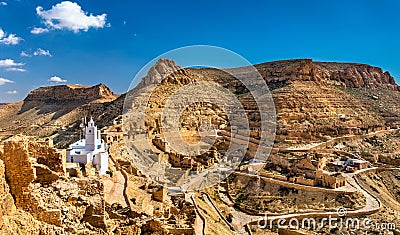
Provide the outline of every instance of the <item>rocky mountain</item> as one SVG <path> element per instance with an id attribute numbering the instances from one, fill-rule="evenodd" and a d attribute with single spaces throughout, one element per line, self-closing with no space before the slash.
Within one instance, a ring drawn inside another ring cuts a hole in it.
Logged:
<path id="1" fill-rule="evenodd" d="M 298 59 L 269 62 L 255 65 L 255 67 L 266 81 L 272 93 L 278 120 L 277 132 L 278 136 L 277 141 L 281 140 L 287 142 L 307 142 L 317 139 L 321 139 L 343 134 L 360 133 L 389 126 L 396 127 L 400 122 L 398 115 L 400 99 L 399 91 L 400 89 L 389 72 L 385 72 L 380 68 L 362 64 L 350 63 L 316 62 L 310 59 Z M 74 135 L 77 130 L 77 124 L 84 115 L 92 115 L 100 121 L 100 126 L 105 125 L 122 112 L 125 96 L 116 95 L 102 83 L 92 87 L 79 85 L 65 85 L 39 88 L 32 91 L 23 101 L 13 104 L 7 104 L 0 108 L 0 138 L 4 139 L 12 135 L 20 133 L 43 136 L 55 134 L 62 130 L 70 130 L 70 135 Z M 214 81 L 232 90 L 236 90 L 236 94 L 245 94 L 246 90 L 241 83 L 226 72 L 211 68 L 190 69 L 182 68 L 173 61 L 168 59 L 159 59 L 134 90 L 139 92 L 129 93 L 141 98 L 153 86 L 161 82 L 151 95 L 151 99 L 155 107 L 161 107 L 168 96 L 181 86 L 196 81 Z M 158 108 L 152 108 L 149 113 L 159 113 Z M 252 102 L 245 101 L 243 106 L 253 106 Z M 243 68 L 233 68 L 232 70 L 243 70 Z"/>
<path id="2" fill-rule="evenodd" d="M 400 120 L 398 116 L 400 96 L 400 89 L 389 72 L 383 72 L 381 68 L 363 64 L 349 63 L 315 62 L 310 59 L 299 59 L 295 60 L 287 60 L 263 63 L 254 65 L 271 89 L 277 116 L 277 135 L 276 144 L 295 143 L 301 143 L 324 139 L 340 135 L 365 133 L 369 131 L 382 129 L 388 126 L 395 128 L 400 125 Z M 228 73 L 217 69 L 203 68 L 190 70 L 215 81 L 230 89 L 234 89 L 238 93 L 246 93 L 245 87 Z M 228 69 L 233 72 L 243 70 L 243 68 Z"/>
<path id="3" fill-rule="evenodd" d="M 0 109 L 0 139 L 4 140 L 11 136 L 18 134 L 33 136 L 43 137 L 52 135 L 61 147 L 76 139 L 79 134 L 79 122 L 86 116 L 93 116 L 98 122 L 100 126 L 103 126 L 117 116 L 122 108 L 123 100 L 123 96 L 114 94 L 108 87 L 103 84 L 99 84 L 94 86 L 70 85 L 66 85 L 43 87 L 38 88 L 30 92 L 24 100 L 16 103 L 4 105 Z"/>
<path id="4" fill-rule="evenodd" d="M 149 71 L 136 88 L 124 95 L 116 95 L 107 86 L 100 84 L 95 86 L 67 85 L 43 87 L 34 90 L 22 101 L 0 107 L 0 142 L 4 142 L 0 150 L 0 196 L 2 204 L 0 208 L 0 226 L 6 234 L 20 233 L 55 234 L 98 234 L 107 231 L 116 231 L 123 225 L 129 234 L 146 234 L 164 231 L 161 223 L 151 219 L 171 210 L 171 224 L 190 220 L 190 227 L 196 216 L 192 205 L 180 202 L 170 210 L 163 207 L 170 203 L 164 200 L 163 191 L 147 183 L 148 179 L 132 167 L 134 159 L 128 155 L 126 142 L 122 141 L 111 148 L 111 156 L 120 158 L 109 168 L 116 174 L 108 179 L 109 192 L 114 190 L 113 184 L 124 185 L 123 196 L 130 208 L 123 208 L 119 205 L 106 205 L 103 184 L 104 178 L 71 179 L 63 176 L 65 166 L 58 166 L 65 156 L 49 146 L 44 147 L 29 138 L 18 142 L 18 134 L 39 137 L 52 137 L 57 148 L 64 148 L 79 137 L 79 124 L 83 116 L 93 116 L 100 127 L 109 126 L 112 130 L 114 120 L 122 114 L 126 97 L 134 115 L 139 107 L 146 107 L 146 117 L 139 120 L 132 119 L 132 130 L 144 133 L 134 122 L 143 123 L 147 136 L 156 147 L 150 152 L 167 159 L 178 154 L 167 149 L 162 141 L 161 114 L 168 98 L 185 85 L 206 81 L 215 81 L 234 93 L 245 108 L 252 128 L 250 142 L 247 154 L 252 155 L 259 140 L 259 113 L 254 101 L 243 84 L 227 72 L 247 71 L 243 68 L 233 68 L 225 71 L 209 68 L 182 68 L 173 61 L 161 58 Z M 368 134 L 373 131 L 400 127 L 400 89 L 390 74 L 370 65 L 347 63 L 315 62 L 309 59 L 270 62 L 254 65 L 271 89 L 277 120 L 275 147 L 284 148 L 322 142 L 339 136 Z M 221 108 L 206 102 L 199 102 L 183 110 L 180 120 L 183 140 L 195 143 L 199 140 L 197 130 L 206 121 L 222 130 L 223 139 L 216 143 L 211 152 L 206 152 L 195 160 L 198 167 L 211 163 L 220 156 L 217 151 L 226 149 L 232 136 L 226 113 Z M 361 143 L 342 144 L 341 148 L 350 151 L 358 151 L 361 157 L 367 150 L 375 155 L 384 164 L 398 162 L 398 155 L 389 152 L 379 157 L 380 152 L 388 150 L 387 144 L 397 149 L 397 143 L 389 139 L 360 139 Z M 202 196 L 198 201 L 200 210 L 208 218 L 207 227 L 221 220 L 216 216 L 213 221 L 208 217 L 211 210 Z M 284 204 L 287 198 L 279 187 L 280 204 Z M 384 178 L 387 186 L 396 181 L 392 176 Z M 248 191 L 254 186 L 248 185 L 239 187 Z M 155 202 L 157 196 L 161 191 L 161 201 Z M 236 132 L 235 138 L 241 139 L 241 132 Z M 325 202 L 326 195 L 321 195 L 320 200 Z M 141 152 L 141 146 L 135 146 L 136 151 Z M 15 141 L 5 143 L 11 136 Z M 185 219 L 178 217 L 186 211 Z M 382 189 L 378 182 L 375 188 Z M 368 180 L 377 180 L 377 176 Z"/>
<path id="5" fill-rule="evenodd" d="M 390 90 L 400 90 L 394 79 L 388 71 L 383 72 L 381 68 L 368 65 L 364 64 L 340 63 L 331 63 L 317 62 L 316 65 L 325 69 L 328 70 L 329 79 L 335 81 L 339 81 L 340 83 L 350 87 L 359 88 L 363 87 L 376 88 L 384 88 Z"/>
<path id="6" fill-rule="evenodd" d="M 400 90 L 394 79 L 389 72 L 383 72 L 381 68 L 364 64 L 350 63 L 322 62 L 316 62 L 311 59 L 297 59 L 293 60 L 284 60 L 264 63 L 253 65 L 268 84 L 271 90 L 288 85 L 296 81 L 311 81 L 320 84 L 327 84 L 336 85 L 344 87 L 361 88 L 380 88 L 390 90 Z M 203 68 L 201 69 L 192 69 L 202 74 L 210 77 L 222 84 L 230 81 L 233 78 L 225 72 L 217 69 Z M 235 68 L 226 70 L 233 72 L 243 70 L 243 68 Z"/>
<path id="7" fill-rule="evenodd" d="M 76 101 L 91 101 L 99 99 L 114 99 L 115 95 L 108 87 L 103 84 L 99 84 L 94 86 L 73 85 L 69 84 L 70 85 L 62 85 L 46 87 L 41 87 L 34 90 L 30 92 L 24 101 L 41 101 L 48 102 L 53 101 L 57 102 Z"/>
<path id="8" fill-rule="evenodd" d="M 376 67 L 364 64 L 348 63 L 322 62 L 315 62 L 310 59 L 301 59 L 297 60 L 291 60 L 271 62 L 255 65 L 260 73 L 268 83 L 279 82 L 291 83 L 295 81 L 312 81 L 322 83 L 333 84 L 356 88 L 366 87 L 371 88 L 382 88 L 392 90 L 399 90 L 399 86 L 395 83 L 394 79 L 389 72 L 383 72 L 381 68 Z"/>
<path id="9" fill-rule="evenodd" d="M 39 147 L 34 139 L 38 137 L 52 136 L 59 147 L 64 147 L 79 136 L 79 122 L 83 116 L 92 115 L 103 120 L 100 124 L 106 124 L 119 115 L 112 110 L 120 110 L 122 105 L 123 96 L 115 95 L 106 85 L 100 84 L 95 86 L 69 85 L 42 87 L 34 90 L 22 101 L 16 103 L 3 105 L 0 109 L 0 140 L 6 140 L 10 137 L 20 139 L 14 135 L 22 134 L 35 137 L 30 142 L 29 152 L 27 146 L 19 150 L 6 147 L 13 145 L 2 144 L 0 155 L 0 183 L 1 187 L 0 194 L 1 201 L 0 214 L 0 234 L 54 234 L 55 230 L 59 234 L 67 233 L 55 225 L 60 223 L 59 215 L 62 210 L 56 211 L 51 206 L 57 205 L 61 206 L 62 199 L 57 196 L 58 189 L 49 194 L 50 187 L 37 184 L 39 180 L 52 181 L 59 177 L 54 174 L 47 174 L 53 170 L 59 171 L 66 166 L 61 153 L 57 153 L 55 149 L 47 147 Z M 101 204 L 102 197 L 96 197 L 102 193 L 101 188 L 97 188 L 93 196 L 87 198 L 98 198 Z M 41 159 L 34 164 L 29 161 L 37 157 Z M 70 193 L 77 193 L 76 189 L 72 189 Z M 47 165 L 38 166 L 45 161 Z M 83 217 L 85 213 L 85 209 L 81 210 Z M 64 198 L 65 203 L 68 203 L 68 198 Z M 18 145 L 23 142 L 12 142 Z M 73 182 L 66 182 L 67 186 Z M 82 191 L 89 192 L 87 188 Z M 76 217 L 70 220 L 75 221 Z M 37 146 L 32 150 L 32 146 Z M 62 207 L 67 208 L 66 204 Z M 61 219 L 65 221 L 66 217 Z"/>
<path id="10" fill-rule="evenodd" d="M 153 84 L 157 84 L 162 81 L 165 77 L 174 72 L 182 70 L 182 68 L 173 61 L 168 59 L 163 58 L 159 60 L 149 69 L 149 70 L 146 76 L 142 78 L 140 82 L 137 86 L 137 88 L 142 88 Z"/>

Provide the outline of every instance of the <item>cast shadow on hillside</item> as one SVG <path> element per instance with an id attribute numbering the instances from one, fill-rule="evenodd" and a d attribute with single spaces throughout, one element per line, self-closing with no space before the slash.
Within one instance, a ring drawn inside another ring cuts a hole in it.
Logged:
<path id="1" fill-rule="evenodd" d="M 36 102 L 30 101 L 32 102 L 24 102 L 24 103 L 21 108 L 18 112 L 18 115 L 22 114 L 33 109 L 37 110 L 37 114 L 40 115 L 44 115 L 54 113 L 54 114 L 51 119 L 51 120 L 55 120 L 77 108 L 90 102 L 91 101 L 82 101 L 54 102 Z"/>

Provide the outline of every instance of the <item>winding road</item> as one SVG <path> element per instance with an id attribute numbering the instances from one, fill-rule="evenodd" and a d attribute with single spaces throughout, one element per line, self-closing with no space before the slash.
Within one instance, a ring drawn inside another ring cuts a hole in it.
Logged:
<path id="1" fill-rule="evenodd" d="M 382 207 L 382 203 L 374 196 L 367 191 L 357 182 L 356 175 L 368 171 L 374 170 L 377 168 L 367 168 L 369 169 L 360 170 L 353 173 L 345 173 L 343 174 L 346 178 L 347 183 L 353 188 L 362 193 L 366 199 L 366 203 L 364 207 L 356 210 L 351 210 L 345 211 L 347 216 L 369 215 L 378 212 Z M 232 225 L 238 234 L 250 234 L 246 229 L 246 225 L 257 223 L 260 221 L 264 221 L 266 217 L 262 216 L 250 215 L 232 208 L 230 212 L 233 217 Z M 268 221 L 275 221 L 284 220 L 289 221 L 290 219 L 315 218 L 327 218 L 329 217 L 336 218 L 340 216 L 338 211 L 330 212 L 317 212 L 294 213 L 279 215 L 268 216 Z M 384 130 L 371 133 L 361 136 L 349 136 L 333 138 L 328 142 L 334 142 L 335 140 L 352 137 L 366 138 L 368 136 L 373 136 L 379 134 L 399 131 L 399 129 L 393 129 L 389 130 Z M 287 149 L 285 150 L 307 151 L 317 148 L 327 143 L 325 142 L 311 145 L 306 147 Z M 237 174 L 250 177 L 260 177 L 259 175 L 241 172 L 234 172 Z M 230 200 L 225 204 L 234 204 L 228 197 L 222 197 L 226 200 Z M 209 203 L 218 211 L 214 204 L 210 201 Z M 333 189 L 330 191 L 339 191 L 341 190 Z M 220 216 L 223 216 L 219 213 Z M 211 201 L 210 197 L 208 197 Z"/>
<path id="2" fill-rule="evenodd" d="M 113 177 L 109 178 L 104 178 L 103 180 L 104 186 L 105 198 L 106 202 L 111 203 L 109 204 L 118 203 L 123 207 L 126 207 L 130 204 L 126 200 L 124 196 L 125 182 L 125 178 L 121 172 L 116 166 L 113 158 L 111 156 L 110 159 L 110 167 L 115 169 Z"/>
<path id="3" fill-rule="evenodd" d="M 345 174 L 346 179 L 349 184 L 360 192 L 365 196 L 366 200 L 366 205 L 360 209 L 354 210 L 350 210 L 346 211 L 346 215 L 351 216 L 367 215 L 372 214 L 380 210 L 382 206 L 381 202 L 375 197 L 369 193 L 360 186 L 355 178 L 355 175 L 365 171 L 361 171 L 349 174 Z M 249 234 L 245 228 L 246 225 L 257 223 L 260 221 L 264 221 L 266 217 L 264 216 L 250 215 L 232 208 L 230 212 L 233 217 L 232 225 L 238 234 Z M 268 221 L 275 221 L 284 220 L 288 221 L 295 218 L 299 220 L 303 218 L 326 218 L 330 217 L 335 218 L 339 217 L 338 213 L 337 211 L 329 212 L 321 212 L 316 211 L 316 212 L 293 213 L 289 214 L 281 215 L 268 216 Z M 229 200 L 227 203 L 228 204 L 234 203 L 228 197 L 224 197 L 224 200 Z M 254 176 L 253 174 L 248 176 Z M 210 202 L 212 205 L 214 203 Z"/>

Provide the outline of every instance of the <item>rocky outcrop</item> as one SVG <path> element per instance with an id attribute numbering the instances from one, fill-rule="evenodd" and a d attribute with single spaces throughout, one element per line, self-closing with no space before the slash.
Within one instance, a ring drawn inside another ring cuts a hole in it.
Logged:
<path id="1" fill-rule="evenodd" d="M 337 81 L 350 87 L 358 88 L 365 87 L 369 87 L 373 88 L 376 87 L 385 88 L 391 90 L 400 90 L 394 79 L 387 70 L 385 73 L 381 68 L 368 65 L 364 64 L 346 63 L 329 63 L 317 62 L 316 65 L 329 71 L 329 79 L 333 81 Z"/>
<path id="2" fill-rule="evenodd" d="M 395 128 L 399 125 L 400 120 L 397 114 L 400 109 L 398 105 L 400 98 L 400 88 L 391 75 L 380 68 L 368 65 L 352 63 L 316 62 L 310 59 L 299 59 L 295 60 L 284 60 L 254 65 L 268 85 L 274 101 L 277 119 L 276 144 L 291 144 L 328 139 L 332 137 L 353 134 L 363 134 L 373 131 L 384 129 L 388 127 Z M 215 81 L 239 95 L 241 103 L 247 111 L 257 109 L 257 105 L 254 106 L 243 98 L 248 91 L 244 85 L 227 72 L 234 72 L 246 71 L 242 68 L 236 68 L 225 71 L 208 68 L 190 69 L 193 73 L 198 73 Z M 254 128 L 258 118 L 253 118 L 250 126 Z"/>
<path id="3" fill-rule="evenodd" d="M 272 62 L 260 64 L 255 66 L 266 81 L 274 88 L 272 84 L 281 83 L 281 85 L 289 84 L 295 81 L 312 81 L 320 83 L 340 85 L 348 87 L 361 88 L 361 87 L 382 88 L 392 90 L 400 90 L 394 79 L 389 72 L 383 72 L 381 68 L 364 64 L 350 63 L 320 62 L 315 62 L 310 59 L 300 59 L 296 60 L 288 60 Z"/>
<path id="4" fill-rule="evenodd" d="M 102 99 L 116 98 L 114 94 L 108 87 L 103 84 L 99 84 L 91 87 L 90 86 L 74 85 L 62 85 L 45 87 L 41 87 L 30 92 L 24 101 L 33 101 L 54 102 L 77 101 L 89 101 L 93 100 Z"/>
<path id="5" fill-rule="evenodd" d="M 283 87 L 291 84 L 296 81 L 311 81 L 320 84 L 332 84 L 347 87 L 360 88 L 364 87 L 371 88 L 381 88 L 398 91 L 400 90 L 394 79 L 389 72 L 385 72 L 380 68 L 364 64 L 350 63 L 322 62 L 316 62 L 311 59 L 296 59 L 294 60 L 285 60 L 270 62 L 254 65 L 254 66 L 267 83 L 270 90 Z M 236 87 L 236 90 L 243 85 L 237 82 L 233 82 L 233 77 L 225 71 L 209 68 L 191 69 L 220 83 L 230 87 Z M 244 68 L 227 69 L 233 73 L 243 71 Z"/>
<path id="6" fill-rule="evenodd" d="M 22 101 L 0 107 L 0 128 L 3 132 L 0 136 L 0 140 L 4 140 L 11 136 L 22 134 L 27 136 L 46 137 L 55 134 L 54 138 L 54 142 L 58 148 L 65 148 L 72 142 L 78 140 L 79 136 L 79 124 L 83 118 L 92 116 L 97 118 L 96 122 L 102 127 L 111 124 L 113 119 L 119 115 L 123 107 L 124 95 L 114 95 L 112 91 L 102 83 L 96 86 L 89 87 L 74 85 L 69 85 L 46 87 L 39 88 L 33 91 Z"/>
<path id="7" fill-rule="evenodd" d="M 193 70 L 183 68 L 178 65 L 173 61 L 165 58 L 161 58 L 150 68 L 146 76 L 141 79 L 140 83 L 134 89 L 140 89 L 146 87 L 150 85 L 156 85 L 160 83 L 165 84 L 185 85 L 189 83 L 197 81 L 200 75 L 191 71 Z"/>
<path id="8" fill-rule="evenodd" d="M 163 79 L 172 73 L 178 71 L 180 71 L 182 68 L 175 63 L 174 61 L 167 59 L 162 58 L 157 61 L 149 70 L 146 76 L 142 78 L 141 82 L 138 84 L 138 88 L 141 88 L 152 84 L 156 84 L 160 83 Z"/>

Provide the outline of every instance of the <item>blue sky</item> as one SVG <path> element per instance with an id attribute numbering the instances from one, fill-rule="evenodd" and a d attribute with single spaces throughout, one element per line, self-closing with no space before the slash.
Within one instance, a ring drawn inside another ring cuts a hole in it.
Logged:
<path id="1" fill-rule="evenodd" d="M 253 63 L 258 63 L 280 59 L 307 58 L 324 61 L 341 61 L 365 63 L 381 67 L 391 73 L 400 82 L 400 16 L 400 1 L 252 1 L 203 1 L 199 2 L 187 1 L 130 1 L 126 0 L 110 1 L 105 0 L 68 2 L 48 0 L 0 0 L 0 91 L 0 102 L 11 102 L 22 100 L 29 91 L 40 86 L 68 83 L 91 85 L 104 83 L 117 93 L 122 93 L 126 91 L 136 73 L 148 62 L 162 53 L 179 47 L 199 44 L 223 47 L 238 53 Z"/>

